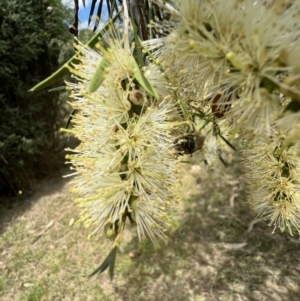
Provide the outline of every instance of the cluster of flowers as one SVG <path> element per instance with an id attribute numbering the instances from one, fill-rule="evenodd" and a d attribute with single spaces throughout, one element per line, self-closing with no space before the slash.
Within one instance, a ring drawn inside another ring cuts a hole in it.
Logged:
<path id="1" fill-rule="evenodd" d="M 299 126 L 300 122 L 300 5 L 299 1 L 275 0 L 263 1 L 241 0 L 220 1 L 222 0 L 192 0 L 184 1 L 174 0 L 175 8 L 169 21 L 162 24 L 153 24 L 166 33 L 166 37 L 146 41 L 145 44 L 162 67 L 193 116 L 201 116 L 201 125 L 207 138 L 202 151 L 207 153 L 209 146 L 217 155 L 221 139 L 216 139 L 217 134 L 232 138 L 242 154 L 245 178 L 248 188 L 250 202 L 257 217 L 270 220 L 275 229 L 288 230 L 291 235 L 295 230 L 300 234 L 299 153 L 298 149 L 300 138 Z"/>
<path id="2" fill-rule="evenodd" d="M 144 71 L 145 76 L 139 71 L 137 63 L 131 51 L 117 34 L 107 34 L 106 39 L 109 46 L 106 50 L 100 46 L 98 50 L 92 50 L 80 44 L 77 47 L 79 64 L 70 69 L 77 82 L 67 84 L 72 100 L 71 105 L 77 112 L 73 118 L 73 127 L 70 131 L 82 142 L 74 150 L 68 149 L 71 153 L 67 158 L 75 171 L 72 175 L 76 175 L 73 181 L 71 190 L 74 194 L 74 200 L 81 210 L 81 221 L 87 226 L 94 225 L 94 234 L 101 229 L 107 238 L 114 239 L 113 250 L 116 250 L 119 246 L 126 221 L 136 226 L 139 239 L 149 237 L 156 247 L 161 239 L 166 240 L 165 230 L 175 226 L 178 207 L 177 187 L 179 183 L 178 169 L 179 159 L 174 144 L 174 136 L 180 135 L 186 122 L 179 116 L 177 106 L 171 96 L 165 79 L 157 67 L 150 65 Z M 141 79 L 157 93 L 157 98 L 150 95 L 139 83 Z M 101 63 L 103 65 L 101 85 L 93 87 L 100 80 L 95 75 Z"/>
<path id="3" fill-rule="evenodd" d="M 150 64 L 139 69 L 124 33 L 124 38 L 107 38 L 109 47 L 105 49 L 91 50 L 81 45 L 77 46 L 79 63 L 72 71 L 77 80 L 77 84 L 67 83 L 74 100 L 71 105 L 79 112 L 75 115 L 73 132 L 82 142 L 68 157 L 77 172 L 73 187 L 76 202 L 82 209 L 81 219 L 88 225 L 95 224 L 95 232 L 102 228 L 107 236 L 115 238 L 114 247 L 119 245 L 126 219 L 136 225 L 139 239 L 148 236 L 156 246 L 159 238 L 166 239 L 165 231 L 174 224 L 177 208 L 178 164 L 180 160 L 173 142 L 192 145 L 190 153 L 198 148 L 194 139 L 179 141 L 188 128 L 188 137 L 193 137 L 200 128 L 206 137 L 202 152 L 210 156 L 210 149 L 220 157 L 219 143 L 232 144 L 227 140 L 234 139 L 241 151 L 250 201 L 257 216 L 271 221 L 274 228 L 287 229 L 292 234 L 294 229 L 300 231 L 299 148 L 300 95 L 299 91 L 300 75 L 300 5 L 297 1 L 207 0 L 174 0 L 172 10 L 168 12 L 169 18 L 159 24 L 153 24 L 165 37 L 145 41 L 144 45 Z M 101 64 L 104 75 L 100 80 L 94 77 Z M 98 81 L 99 85 L 92 89 L 90 84 Z M 192 126 L 186 124 L 192 120 Z"/>

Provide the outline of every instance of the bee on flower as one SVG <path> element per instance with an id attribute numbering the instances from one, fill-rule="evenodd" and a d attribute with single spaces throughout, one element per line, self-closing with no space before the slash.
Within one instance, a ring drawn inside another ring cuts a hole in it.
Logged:
<path id="1" fill-rule="evenodd" d="M 112 278 L 117 251 L 121 242 L 123 232 L 128 222 L 136 226 L 139 239 L 149 237 L 156 247 L 160 240 L 166 240 L 165 231 L 174 225 L 177 211 L 178 167 L 181 155 L 191 154 L 200 149 L 203 160 L 213 166 L 216 157 L 226 165 L 221 149 L 222 144 L 235 149 L 226 137 L 250 144 L 242 150 L 245 175 L 249 190 L 249 198 L 255 214 L 260 218 L 269 219 L 273 228 L 287 229 L 291 233 L 300 229 L 299 222 L 299 139 L 296 128 L 287 127 L 289 102 L 300 101 L 299 52 L 300 47 L 299 26 L 300 5 L 297 1 L 284 6 L 284 1 L 220 0 L 175 0 L 168 19 L 161 24 L 153 24 L 166 36 L 143 41 L 144 52 L 136 59 L 134 46 L 129 43 L 127 2 L 123 1 L 124 15 L 124 31 L 120 35 L 115 29 L 104 37 L 108 46 L 97 45 L 95 51 L 78 43 L 77 50 L 79 63 L 69 68 L 77 83 L 66 83 L 73 101 L 71 105 L 78 112 L 73 119 L 73 133 L 82 143 L 68 155 L 75 177 L 73 183 L 74 200 L 81 210 L 81 220 L 86 225 L 95 227 L 94 232 L 104 231 L 105 236 L 114 240 L 111 251 L 108 256 L 92 275 L 108 268 Z M 197 118 L 203 123 L 201 135 L 196 139 Z M 293 117 L 293 124 L 298 125 L 298 119 L 297 109 Z"/>

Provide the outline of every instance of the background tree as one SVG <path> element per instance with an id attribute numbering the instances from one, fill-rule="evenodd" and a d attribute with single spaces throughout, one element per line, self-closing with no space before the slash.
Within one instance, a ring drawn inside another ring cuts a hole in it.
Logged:
<path id="1" fill-rule="evenodd" d="M 59 141 L 57 131 L 61 126 L 62 121 L 59 117 L 64 99 L 60 98 L 58 92 L 41 91 L 36 93 L 28 92 L 29 88 L 56 70 L 72 53 L 72 42 L 65 23 L 70 23 L 72 11 L 63 5 L 60 0 L 23 0 L 19 1 L 9 0 L 2 3 L 0 9 L 0 76 L 1 80 L 0 93 L 0 109 L 1 113 L 0 124 L 0 197 L 16 195 L 20 191 L 30 192 L 36 178 L 46 174 L 55 166 L 57 148 Z"/>

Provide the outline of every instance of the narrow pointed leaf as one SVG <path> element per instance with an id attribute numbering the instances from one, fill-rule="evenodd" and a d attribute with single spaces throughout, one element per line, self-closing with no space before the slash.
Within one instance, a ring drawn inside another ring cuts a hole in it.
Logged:
<path id="1" fill-rule="evenodd" d="M 101 265 L 97 268 L 90 274 L 89 273 L 88 277 L 91 277 L 97 274 L 97 273 L 101 273 L 106 270 L 109 266 L 110 258 L 111 254 L 109 254 L 107 258 L 103 261 Z"/>
<path id="2" fill-rule="evenodd" d="M 64 90 L 66 89 L 66 86 L 60 86 L 58 87 L 53 88 L 49 90 L 48 91 L 48 92 L 52 92 Z"/>
<path id="3" fill-rule="evenodd" d="M 55 83 L 60 80 L 66 75 L 70 72 L 68 70 L 64 65 L 44 80 L 40 82 L 28 91 L 37 91 L 47 87 Z M 75 56 L 73 56 L 71 60 L 68 61 L 68 63 L 73 61 L 75 58 Z"/>
<path id="4" fill-rule="evenodd" d="M 108 62 L 108 58 L 105 56 L 103 56 L 103 57 L 96 70 L 96 71 L 91 80 L 88 87 L 88 92 L 91 92 L 89 93 L 96 91 L 100 86 L 104 80 L 105 76 L 105 68 Z"/>
<path id="5" fill-rule="evenodd" d="M 109 269 L 110 278 L 112 279 L 114 274 L 114 268 L 118 247 L 114 247 L 106 258 L 99 267 L 95 269 L 92 273 L 87 276 L 90 277 L 91 277 L 98 273 L 101 273 L 104 272 L 108 267 Z"/>
<path id="6" fill-rule="evenodd" d="M 102 9 L 103 5 L 103 0 L 100 0 L 100 1 L 97 12 L 96 16 L 95 25 L 94 23 L 93 33 L 96 30 L 100 22 L 101 18 Z"/>
<path id="7" fill-rule="evenodd" d="M 116 3 L 116 0 L 113 0 L 111 6 L 111 12 L 112 12 L 110 17 L 112 17 L 114 10 L 118 11 L 116 10 L 118 10 Z"/>
<path id="8" fill-rule="evenodd" d="M 85 0 L 82 0 L 83 6 L 85 9 Z"/>
<path id="9" fill-rule="evenodd" d="M 89 25 L 92 18 L 93 12 L 94 14 L 94 9 L 97 2 L 97 0 L 93 0 L 91 6 L 89 17 L 88 24 Z"/>
<path id="10" fill-rule="evenodd" d="M 141 70 L 135 60 L 134 61 L 134 76 L 135 78 L 141 86 L 142 87 L 143 87 L 148 94 L 156 98 L 159 98 L 159 96 L 155 88 L 151 85 L 143 74 Z"/>
<path id="11" fill-rule="evenodd" d="M 78 61 L 75 54 L 74 56 L 55 72 L 48 77 L 44 80 L 40 82 L 30 89 L 29 91 L 35 92 L 45 88 L 53 84 L 62 79 L 65 75 L 69 74 L 69 69 L 66 67 L 70 64 L 76 64 Z M 111 24 L 112 23 L 116 21 L 120 14 L 120 12 L 112 19 L 108 20 L 104 27 L 89 40 L 86 45 L 92 48 L 96 45 L 105 32 Z"/>
<path id="12" fill-rule="evenodd" d="M 119 248 L 115 247 L 112 252 L 111 258 L 109 266 L 109 274 L 111 281 L 113 278 L 114 274 L 114 270 L 116 258 L 117 253 L 118 249 Z"/>
<path id="13" fill-rule="evenodd" d="M 104 27 L 89 40 L 86 45 L 92 48 L 97 44 L 99 40 L 107 30 L 109 26 L 115 22 L 120 15 L 121 11 L 119 11 L 117 15 L 107 21 Z"/>
<path id="14" fill-rule="evenodd" d="M 143 56 L 141 44 L 140 40 L 138 36 L 137 29 L 137 25 L 136 25 L 134 20 L 133 19 L 132 26 L 132 30 L 133 32 L 136 45 L 136 56 L 139 67 L 141 68 L 144 64 L 143 60 Z M 133 7 L 130 8 L 131 17 L 134 16 L 133 9 Z"/>
<path id="15" fill-rule="evenodd" d="M 109 0 L 106 0 L 108 13 L 109 17 L 111 17 L 111 10 Z"/>

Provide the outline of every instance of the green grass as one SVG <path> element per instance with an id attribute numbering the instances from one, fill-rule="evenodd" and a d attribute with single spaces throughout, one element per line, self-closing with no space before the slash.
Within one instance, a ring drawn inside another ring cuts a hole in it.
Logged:
<path id="1" fill-rule="evenodd" d="M 25 293 L 21 295 L 20 301 L 38 301 L 42 300 L 42 298 L 45 294 L 46 293 L 43 288 L 43 287 L 37 285 L 37 286 L 30 287 Z"/>
<path id="2" fill-rule="evenodd" d="M 295 238 L 291 239 L 286 233 L 271 233 L 272 229 L 262 222 L 256 223 L 251 231 L 247 230 L 252 219 L 241 184 L 237 179 L 239 175 L 238 169 L 225 168 L 211 174 L 195 165 L 182 174 L 184 193 L 183 207 L 178 229 L 171 233 L 168 245 L 162 245 L 161 249 L 155 251 L 150 242 L 146 240 L 139 248 L 136 234 L 132 231 L 126 230 L 121 251 L 117 256 L 114 281 L 110 281 L 107 273 L 89 278 L 85 277 L 95 269 L 107 255 L 112 242 L 99 237 L 87 240 L 90 230 L 77 225 L 69 225 L 72 218 L 76 218 L 78 213 L 70 198 L 67 188 L 62 185 L 55 186 L 55 180 L 49 187 L 49 178 L 35 199 L 31 199 L 20 208 L 7 210 L 1 224 L 3 230 L 0 239 L 0 301 L 18 301 L 68 301 L 113 301 L 117 300 L 124 301 L 211 301 L 220 300 L 229 301 L 244 300 L 287 301 L 300 300 L 299 285 L 300 260 L 299 253 L 300 241 Z M 237 194 L 233 204 L 230 199 L 233 194 Z M 53 226 L 47 229 L 49 221 L 53 221 Z M 35 241 L 37 235 L 42 233 L 41 237 Z M 237 243 L 247 243 L 243 247 Z"/>

